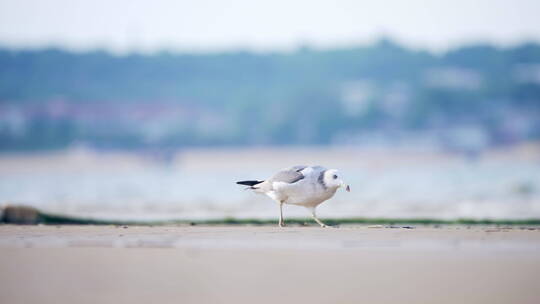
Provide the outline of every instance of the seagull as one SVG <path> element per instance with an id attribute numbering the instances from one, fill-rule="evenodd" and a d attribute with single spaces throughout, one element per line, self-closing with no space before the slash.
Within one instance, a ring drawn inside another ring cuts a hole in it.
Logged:
<path id="1" fill-rule="evenodd" d="M 316 217 L 316 207 L 325 201 L 333 197 L 338 188 L 345 187 L 346 191 L 350 191 L 349 185 L 345 185 L 343 181 L 339 178 L 338 170 L 325 168 L 320 166 L 307 166 L 299 165 L 281 170 L 268 179 L 263 181 L 255 180 L 238 181 L 237 184 L 241 185 L 245 185 L 256 193 L 265 194 L 278 203 L 280 209 L 279 226 L 284 228 L 285 224 L 283 218 L 283 204 L 289 204 L 303 206 L 309 210 L 313 219 L 322 227 L 328 227 Z"/>

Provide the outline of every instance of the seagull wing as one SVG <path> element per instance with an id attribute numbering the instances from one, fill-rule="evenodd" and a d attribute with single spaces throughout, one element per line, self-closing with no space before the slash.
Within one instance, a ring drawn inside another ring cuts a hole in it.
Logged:
<path id="1" fill-rule="evenodd" d="M 304 178 L 305 176 L 299 171 L 294 170 L 296 169 L 285 169 L 287 170 L 282 170 L 278 172 L 268 180 L 271 182 L 279 182 L 290 183 L 288 184 L 294 183 Z"/>
<path id="2" fill-rule="evenodd" d="M 255 188 L 262 192 L 267 192 L 275 190 L 273 185 L 276 183 L 281 183 L 292 184 L 298 182 L 306 177 L 300 172 L 306 166 L 296 166 L 291 168 L 281 170 L 268 179 L 262 183 L 256 185 Z"/>
<path id="3" fill-rule="evenodd" d="M 301 165 L 298 165 L 285 169 L 287 171 L 294 171 L 299 172 L 303 170 L 309 166 Z"/>

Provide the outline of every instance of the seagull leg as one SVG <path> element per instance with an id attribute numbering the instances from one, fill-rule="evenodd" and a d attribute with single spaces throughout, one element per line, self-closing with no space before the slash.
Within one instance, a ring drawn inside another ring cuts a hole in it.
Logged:
<path id="1" fill-rule="evenodd" d="M 311 213 L 312 217 L 320 226 L 324 228 L 328 226 L 325 224 L 317 218 L 315 208 L 310 208 Z"/>
<path id="2" fill-rule="evenodd" d="M 280 227 L 284 227 L 285 225 L 283 218 L 283 214 L 282 210 L 283 202 L 279 202 L 280 209 L 279 226 Z"/>

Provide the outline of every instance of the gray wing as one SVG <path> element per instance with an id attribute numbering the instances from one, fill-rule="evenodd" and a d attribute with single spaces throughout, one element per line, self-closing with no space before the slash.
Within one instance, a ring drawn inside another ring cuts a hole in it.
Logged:
<path id="1" fill-rule="evenodd" d="M 256 185 L 255 187 L 261 191 L 265 192 L 273 190 L 273 182 L 282 182 L 291 184 L 296 182 L 305 178 L 305 176 L 300 172 L 308 166 L 295 166 L 290 168 L 284 169 L 278 172 L 273 176 L 262 183 Z"/>
<path id="2" fill-rule="evenodd" d="M 304 175 L 298 169 L 285 169 L 287 170 L 282 170 L 278 172 L 268 180 L 270 183 L 277 182 L 294 183 L 304 178 Z"/>
<path id="3" fill-rule="evenodd" d="M 308 167 L 304 165 L 297 165 L 292 167 L 291 167 L 285 170 L 290 170 L 294 171 L 299 172 Z"/>

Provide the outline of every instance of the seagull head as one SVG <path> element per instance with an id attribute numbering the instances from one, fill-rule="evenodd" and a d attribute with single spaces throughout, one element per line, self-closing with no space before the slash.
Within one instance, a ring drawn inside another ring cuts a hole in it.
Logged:
<path id="1" fill-rule="evenodd" d="M 350 192 L 350 186 L 345 184 L 343 180 L 342 180 L 338 170 L 334 169 L 331 169 L 326 171 L 324 177 L 324 181 L 327 186 L 331 188 L 336 188 L 345 187 L 346 191 Z"/>

